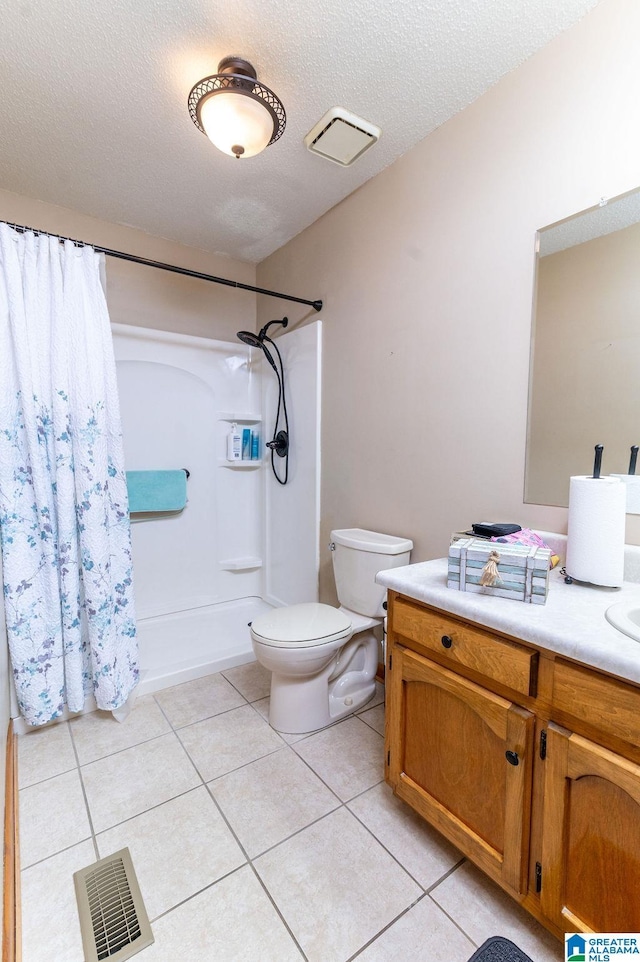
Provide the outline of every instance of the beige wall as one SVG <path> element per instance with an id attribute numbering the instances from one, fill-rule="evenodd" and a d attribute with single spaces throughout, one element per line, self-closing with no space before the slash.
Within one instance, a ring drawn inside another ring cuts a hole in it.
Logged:
<path id="1" fill-rule="evenodd" d="M 109 257 L 107 261 L 107 294 L 111 321 L 226 340 L 235 340 L 235 333 L 240 329 L 255 330 L 256 294 L 135 264 Z M 192 248 L 124 226 L 102 221 L 71 210 L 0 190 L 0 219 L 78 239 L 104 247 L 249 284 L 255 285 L 255 266 L 227 257 Z"/>
<path id="2" fill-rule="evenodd" d="M 603 473 L 626 473 L 632 444 L 640 444 L 640 223 L 541 258 L 538 267 L 535 333 L 535 355 L 529 428 L 526 500 L 567 506 L 570 476 L 592 472 L 595 443 L 604 444 Z"/>
<path id="3" fill-rule="evenodd" d="M 535 230 L 637 186 L 640 181 L 640 126 L 634 122 L 640 97 L 640 58 L 637 53 L 640 7 L 634 0 L 603 0 L 589 15 L 259 266 L 258 284 L 325 300 L 322 465 L 321 595 L 328 601 L 334 596 L 327 542 L 331 527 L 356 525 L 414 538 L 414 561 L 446 554 L 451 531 L 484 518 L 566 531 L 566 509 L 523 505 L 523 492 Z M 637 519 L 629 519 L 628 540 L 640 541 Z M 293 305 L 287 311 L 293 322 L 305 318 Z M 267 318 L 259 304 L 259 324 Z"/>

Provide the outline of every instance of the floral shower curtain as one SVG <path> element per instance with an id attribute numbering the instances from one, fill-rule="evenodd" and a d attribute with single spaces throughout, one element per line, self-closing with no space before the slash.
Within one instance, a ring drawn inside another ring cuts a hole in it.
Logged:
<path id="1" fill-rule="evenodd" d="M 86 693 L 94 693 L 99 708 L 112 710 L 121 707 L 138 681 L 137 647 L 132 579 L 130 528 L 115 366 L 108 312 L 99 274 L 99 255 L 89 246 L 79 247 L 46 235 L 20 232 L 0 223 L 0 534 L 4 579 L 4 604 L 14 680 L 21 712 L 29 724 L 41 725 L 59 716 L 67 705 L 72 712 L 83 708 Z"/>

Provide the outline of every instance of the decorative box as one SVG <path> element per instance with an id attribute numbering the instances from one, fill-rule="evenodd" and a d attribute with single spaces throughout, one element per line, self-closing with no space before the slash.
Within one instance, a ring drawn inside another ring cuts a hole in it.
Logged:
<path id="1" fill-rule="evenodd" d="M 547 548 L 531 547 L 510 543 L 492 542 L 474 538 L 462 538 L 452 543 L 449 549 L 447 586 L 454 589 L 498 596 L 536 604 L 545 604 L 548 590 L 551 550 Z"/>

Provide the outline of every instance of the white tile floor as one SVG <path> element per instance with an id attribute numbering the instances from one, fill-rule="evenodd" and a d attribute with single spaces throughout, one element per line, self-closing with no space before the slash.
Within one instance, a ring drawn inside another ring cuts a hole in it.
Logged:
<path id="1" fill-rule="evenodd" d="M 512 939 L 536 962 L 560 962 L 561 945 L 468 863 L 390 791 L 383 781 L 383 726 L 382 689 L 364 710 L 324 731 L 308 736 L 280 736 L 267 725 L 269 676 L 255 663 L 140 698 L 123 725 L 101 711 L 19 737 L 20 812 L 24 962 L 83 962 L 72 872 L 125 846 L 129 846 L 156 942 L 138 956 L 142 962 L 286 962 L 305 959 L 309 962 L 465 962 L 486 938 L 498 934 Z"/>

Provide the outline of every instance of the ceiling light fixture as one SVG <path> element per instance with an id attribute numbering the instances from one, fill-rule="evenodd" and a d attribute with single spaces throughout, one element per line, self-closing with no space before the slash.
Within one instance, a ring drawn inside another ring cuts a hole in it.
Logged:
<path id="1" fill-rule="evenodd" d="M 229 56 L 219 62 L 218 73 L 202 80 L 192 88 L 188 100 L 189 113 L 195 125 L 205 134 L 219 150 L 238 159 L 252 157 L 280 138 L 286 126 L 286 114 L 282 103 L 271 90 L 258 81 L 255 69 L 249 62 L 236 56 Z"/>

